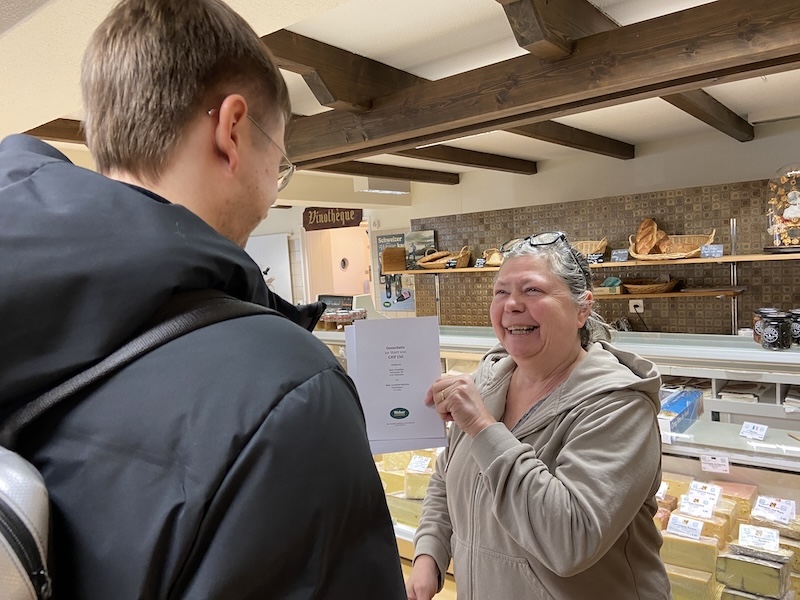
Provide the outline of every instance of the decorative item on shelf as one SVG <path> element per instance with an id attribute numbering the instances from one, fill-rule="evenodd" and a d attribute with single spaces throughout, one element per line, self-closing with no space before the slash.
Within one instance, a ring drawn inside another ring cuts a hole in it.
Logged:
<path id="1" fill-rule="evenodd" d="M 398 246 L 396 247 L 388 247 L 384 248 L 381 257 L 382 272 L 402 271 L 406 269 L 406 252 L 404 246 Z"/>
<path id="2" fill-rule="evenodd" d="M 800 252 L 800 163 L 791 163 L 781 167 L 768 184 L 769 196 L 767 213 L 768 231 L 772 244 L 764 249 L 768 252 Z"/>
<path id="3" fill-rule="evenodd" d="M 494 267 L 500 267 L 503 261 L 503 256 L 499 249 L 495 248 L 491 248 L 483 251 L 483 257 L 485 260 L 485 266 Z"/>
<path id="4" fill-rule="evenodd" d="M 679 280 L 667 275 L 657 279 L 645 280 L 635 280 L 623 281 L 622 286 L 626 293 L 631 294 L 658 294 L 671 292 L 678 284 Z"/>
<path id="5" fill-rule="evenodd" d="M 469 262 L 471 258 L 471 252 L 468 246 L 464 246 L 459 252 L 452 253 L 444 251 L 441 251 L 430 254 L 417 261 L 418 266 L 427 269 L 442 269 L 446 268 L 449 261 L 455 260 L 457 265 L 453 268 L 464 268 L 469 266 Z"/>
<path id="6" fill-rule="evenodd" d="M 579 241 L 575 241 L 570 244 L 585 256 L 592 254 L 602 254 L 605 252 L 607 245 L 607 240 L 605 237 L 601 240 Z"/>
<path id="7" fill-rule="evenodd" d="M 605 278 L 602 283 L 594 287 L 593 292 L 595 296 L 612 295 L 619 295 L 623 293 L 622 282 L 620 278 L 612 276 Z"/>
<path id="8" fill-rule="evenodd" d="M 656 222 L 652 219 L 646 218 L 640 224 L 636 234 L 629 237 L 629 253 L 631 257 L 640 260 L 666 260 L 696 257 L 700 255 L 702 246 L 713 243 L 716 229 L 714 229 L 708 234 L 677 235 L 669 235 L 662 230 L 658 229 Z"/>

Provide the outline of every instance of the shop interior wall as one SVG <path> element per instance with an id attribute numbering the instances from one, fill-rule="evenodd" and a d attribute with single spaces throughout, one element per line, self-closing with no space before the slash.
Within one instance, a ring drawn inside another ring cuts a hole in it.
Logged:
<path id="1" fill-rule="evenodd" d="M 411 223 L 411 230 L 435 230 L 441 248 L 456 248 L 469 244 L 475 256 L 510 239 L 529 235 L 533 232 L 563 230 L 571 240 L 608 240 L 608 249 L 629 247 L 628 239 L 643 218 L 652 217 L 667 234 L 708 234 L 715 230 L 714 242 L 723 244 L 725 254 L 732 254 L 731 219 L 737 223 L 736 254 L 760 253 L 768 242 L 766 231 L 767 179 L 598 198 L 583 201 L 415 219 Z M 596 309 L 608 322 L 626 316 L 636 330 L 694 333 L 732 334 L 731 300 L 708 297 L 645 299 L 645 311 L 639 320 L 628 313 L 628 296 L 617 299 L 604 298 L 597 302 Z M 800 265 L 799 261 L 739 263 L 738 283 L 748 288 L 738 299 L 739 327 L 748 326 L 753 309 L 762 306 L 776 306 L 786 309 L 800 307 Z M 443 325 L 489 326 L 488 309 L 494 272 L 476 273 L 448 273 L 440 275 L 440 318 Z M 651 279 L 664 275 L 683 280 L 687 287 L 729 286 L 731 274 L 729 264 L 672 265 L 666 261 L 651 266 L 593 270 L 596 284 L 611 274 L 624 280 Z M 417 312 L 419 316 L 436 314 L 434 299 L 434 275 L 416 274 Z"/>

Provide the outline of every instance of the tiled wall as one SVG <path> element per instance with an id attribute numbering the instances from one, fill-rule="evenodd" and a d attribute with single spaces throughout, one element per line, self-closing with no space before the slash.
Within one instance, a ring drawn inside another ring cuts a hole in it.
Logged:
<path id="1" fill-rule="evenodd" d="M 608 240 L 608 249 L 629 248 L 628 238 L 644 218 L 652 217 L 667 234 L 703 234 L 716 230 L 714 242 L 723 244 L 725 254 L 760 254 L 768 241 L 766 232 L 767 180 L 761 180 L 595 199 L 591 200 L 412 220 L 411 230 L 435 230 L 439 249 L 456 251 L 466 244 L 472 249 L 473 259 L 482 255 L 483 250 L 501 245 L 504 241 L 536 232 L 562 230 L 572 240 Z M 628 312 L 628 295 L 618 299 L 602 299 L 594 307 L 608 322 L 624 315 L 637 330 L 696 333 L 732 333 L 732 300 L 709 297 L 645 299 L 644 324 Z M 800 257 L 795 261 L 737 263 L 738 284 L 748 287 L 738 299 L 738 327 L 750 326 L 752 309 L 764 306 L 800 309 Z M 489 326 L 488 308 L 494 272 L 481 273 L 449 273 L 440 275 L 441 321 L 443 325 Z M 626 279 L 651 279 L 667 273 L 684 281 L 686 287 L 730 286 L 732 269 L 729 264 L 672 265 L 665 261 L 653 266 L 599 269 L 593 270 L 597 283 L 611 274 Z M 416 276 L 417 316 L 435 315 L 434 275 L 422 273 Z M 736 224 L 736 247 L 732 250 L 731 219 Z"/>

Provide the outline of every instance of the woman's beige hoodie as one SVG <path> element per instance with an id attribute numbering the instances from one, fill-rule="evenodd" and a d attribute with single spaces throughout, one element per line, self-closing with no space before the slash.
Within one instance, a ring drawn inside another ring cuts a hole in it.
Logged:
<path id="1" fill-rule="evenodd" d="M 660 377 L 653 363 L 604 342 L 596 342 L 565 381 L 511 432 L 501 422 L 490 426 L 472 439 L 452 425 L 447 449 L 440 455 L 423 505 L 421 521 L 415 536 L 415 556 L 430 554 L 443 574 L 452 556 L 459 600 L 669 600 L 669 582 L 659 554 L 661 537 L 652 520 L 657 507 L 654 497 L 661 480 L 661 451 L 657 420 Z M 516 365 L 500 345 L 484 356 L 474 377 L 485 403 L 496 419 L 502 418 L 509 381 Z"/>

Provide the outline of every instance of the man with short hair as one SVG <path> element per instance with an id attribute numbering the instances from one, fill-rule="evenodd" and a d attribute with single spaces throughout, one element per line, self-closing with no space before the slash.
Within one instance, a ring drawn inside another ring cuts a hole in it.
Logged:
<path id="1" fill-rule="evenodd" d="M 369 451 L 362 411 L 354 386 L 331 353 L 309 333 L 319 316 L 319 306 L 294 307 L 269 292 L 258 267 L 241 248 L 294 172 L 284 149 L 284 130 L 291 113 L 287 89 L 269 53 L 247 23 L 220 0 L 122 0 L 95 31 L 84 58 L 82 76 L 87 141 L 101 174 L 78 168 L 52 147 L 28 136 L 11 136 L 0 143 L 0 368 L 0 418 L 64 380 L 101 360 L 138 332 L 175 292 L 216 289 L 236 298 L 277 308 L 290 318 L 267 315 L 242 317 L 208 326 L 171 341 L 41 417 L 21 433 L 17 450 L 42 472 L 52 497 L 52 561 L 55 598 L 122 600 L 131 598 L 220 599 L 268 598 L 390 600 L 406 598 L 397 549 L 382 487 Z"/>

